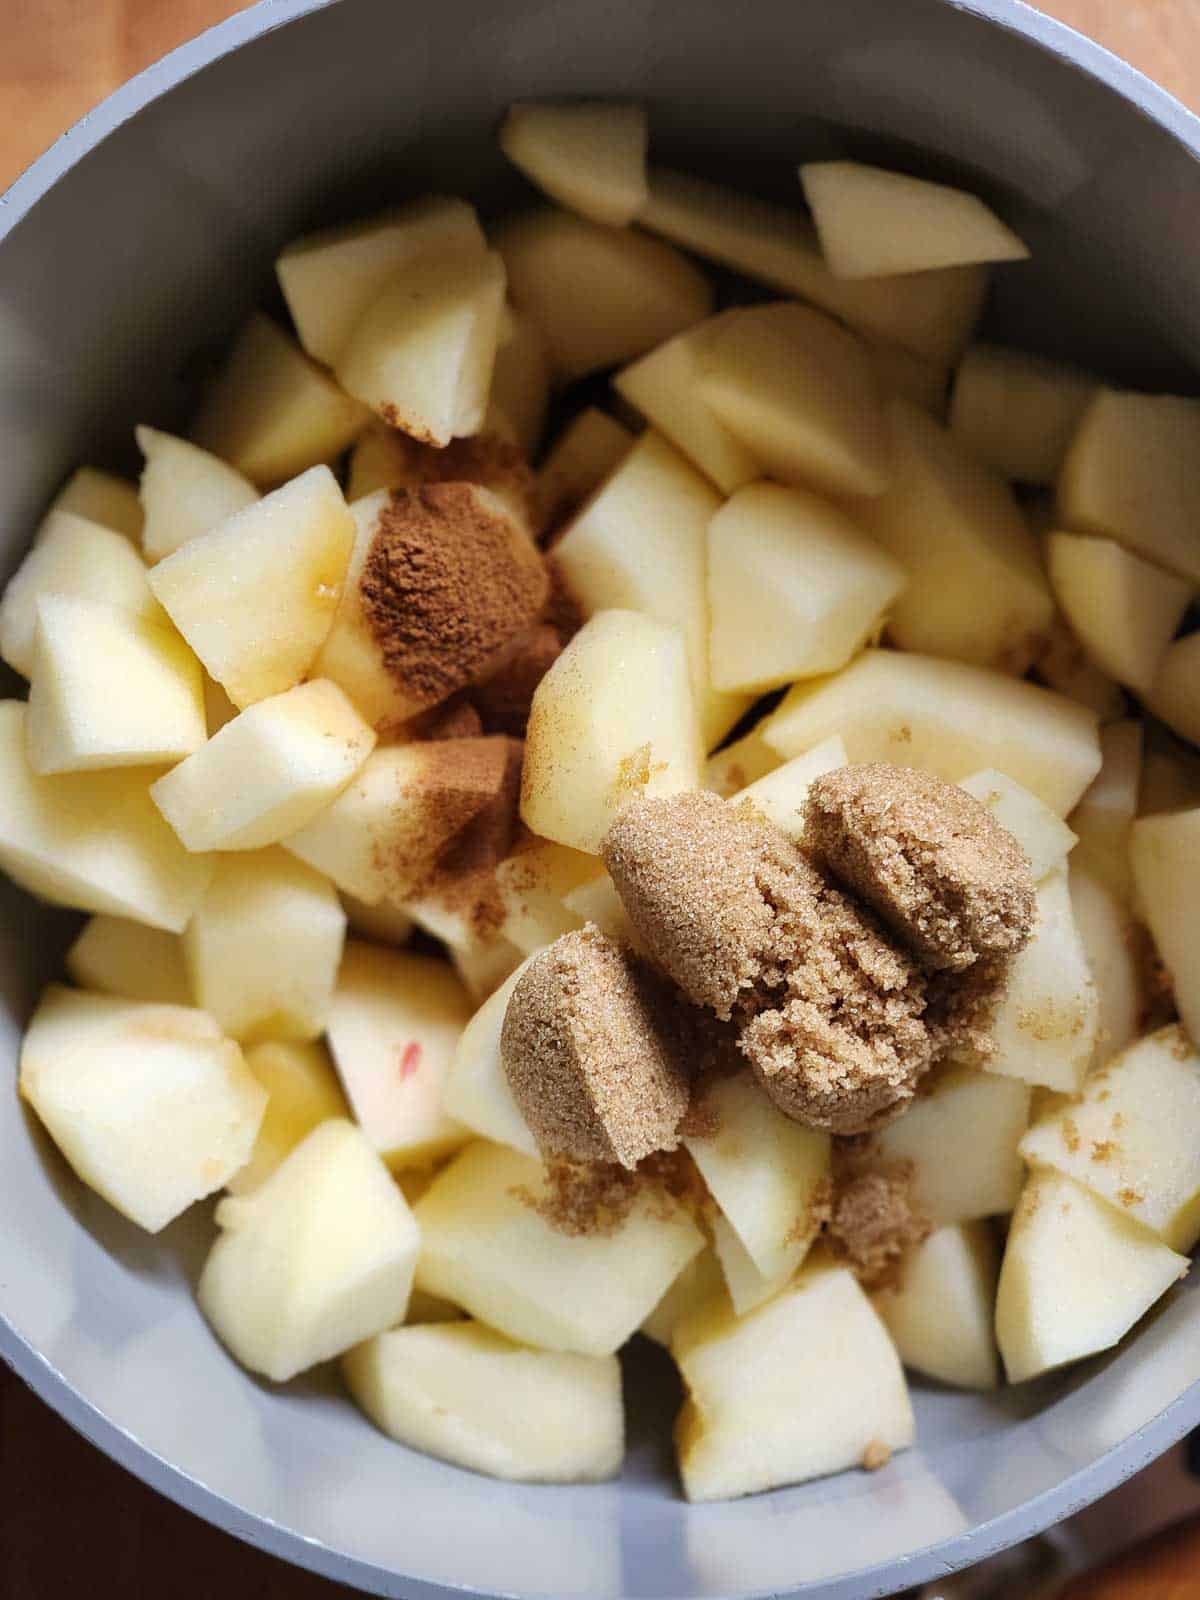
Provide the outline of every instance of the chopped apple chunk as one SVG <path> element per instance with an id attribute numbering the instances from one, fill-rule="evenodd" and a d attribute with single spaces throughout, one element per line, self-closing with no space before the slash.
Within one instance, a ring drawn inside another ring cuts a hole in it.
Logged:
<path id="1" fill-rule="evenodd" d="M 500 1057 L 500 1036 L 508 1002 L 528 963 L 524 960 L 477 1010 L 462 1032 L 445 1083 L 443 1102 L 446 1112 L 477 1135 L 537 1158 L 537 1144 L 518 1108 Z"/>
<path id="2" fill-rule="evenodd" d="M 801 182 L 818 232 L 825 260 L 836 277 L 850 279 L 877 278 L 987 262 L 1027 259 L 1029 248 L 977 196 L 956 188 L 849 160 L 806 163 L 800 169 Z"/>
<path id="3" fill-rule="evenodd" d="M 594 407 L 588 407 L 579 413 L 559 434 L 541 466 L 538 478 L 539 501 L 543 523 L 549 530 L 558 527 L 580 507 L 616 468 L 634 443 L 634 435 L 620 422 Z"/>
<path id="4" fill-rule="evenodd" d="M 341 1353 L 404 1319 L 421 1236 L 403 1195 L 359 1129 L 337 1118 L 316 1127 L 263 1183 L 249 1193 L 223 1199 L 215 1211 L 219 1234 L 204 1266 L 197 1291 L 201 1309 L 224 1344 L 244 1366 L 278 1383 Z"/>
<path id="5" fill-rule="evenodd" d="M 272 1040 L 248 1047 L 245 1056 L 247 1067 L 268 1094 L 267 1107 L 249 1161 L 231 1177 L 226 1187 L 231 1194 L 243 1195 L 258 1187 L 315 1128 L 325 1121 L 350 1115 L 327 1050 L 321 1042 Z"/>
<path id="6" fill-rule="evenodd" d="M 1170 1025 L 1126 1048 L 1089 1074 L 1079 1098 L 1036 1120 L 1020 1146 L 1027 1162 L 1061 1171 L 1158 1235 L 1172 1249 L 1188 1253 L 1200 1237 L 1200 1056 L 1180 1026 Z"/>
<path id="7" fill-rule="evenodd" d="M 74 472 L 52 502 L 51 511 L 60 510 L 100 524 L 126 536 L 136 546 L 140 544 L 143 524 L 143 512 L 136 485 L 112 473 L 83 465 Z"/>
<path id="8" fill-rule="evenodd" d="M 801 678 L 832 672 L 845 665 L 874 633 L 908 581 L 903 567 L 877 545 L 837 506 L 808 491 L 763 483 L 740 489 L 710 519 L 708 530 L 708 596 L 711 613 L 711 675 L 718 689 L 764 691 Z"/>
<path id="9" fill-rule="evenodd" d="M 153 592 L 207 669 L 239 708 L 294 687 L 309 672 L 334 620 L 354 542 L 355 525 L 331 471 L 319 465 L 182 547 L 150 571 Z"/>
<path id="10" fill-rule="evenodd" d="M 652 1310 L 683 1267 L 703 1248 L 704 1238 L 687 1213 L 658 1186 L 649 1183 L 634 1196 L 629 1210 L 615 1227 L 571 1234 L 556 1227 L 536 1209 L 546 1195 L 546 1174 L 538 1162 L 514 1150 L 478 1142 L 465 1149 L 436 1179 L 415 1208 L 423 1238 L 417 1286 L 449 1299 L 509 1337 L 547 1349 L 599 1356 L 615 1353 Z"/>
<path id="11" fill-rule="evenodd" d="M 352 1395 L 381 1430 L 404 1445 L 495 1478 L 534 1483 L 598 1482 L 618 1473 L 625 1449 L 620 1367 L 615 1356 L 600 1357 L 526 1348 L 475 1322 L 458 1322 L 396 1329 L 360 1345 L 343 1359 L 343 1372 Z"/>
<path id="12" fill-rule="evenodd" d="M 1200 807 L 1141 817 L 1132 825 L 1131 857 L 1138 900 L 1170 980 L 1178 1010 L 1192 1039 L 1200 1041 L 1200 940 L 1196 935 L 1196 909 L 1200 902 Z"/>
<path id="13" fill-rule="evenodd" d="M 461 199 L 436 196 L 422 198 L 360 222 L 332 227 L 302 236 L 286 246 L 276 261 L 276 273 L 302 345 L 312 357 L 330 367 L 337 364 L 361 315 L 394 278 L 412 262 L 423 258 L 485 252 L 485 240 L 473 208 Z"/>
<path id="14" fill-rule="evenodd" d="M 749 803 L 757 812 L 798 843 L 804 834 L 808 789 L 817 778 L 846 764 L 846 751 L 842 740 L 836 735 L 802 755 L 782 764 L 735 793 L 731 798 L 734 805 Z"/>
<path id="15" fill-rule="evenodd" d="M 1067 874 L 1060 869 L 1047 875 L 1038 886 L 1038 923 L 1031 941 L 1015 957 L 1006 990 L 989 1025 L 995 1048 L 985 1063 L 989 1072 L 1015 1077 L 1028 1083 L 1070 1094 L 1077 1093 L 1094 1054 L 1099 1022 L 1099 1006 L 1096 988 L 1074 918 Z"/>
<path id="16" fill-rule="evenodd" d="M 1009 1382 L 1021 1382 L 1113 1346 L 1188 1269 L 1188 1260 L 1162 1243 L 1155 1235 L 1068 1177 L 1051 1170 L 1037 1170 L 1029 1175 L 1010 1228 L 999 1281 L 996 1309 L 996 1332 Z"/>
<path id="17" fill-rule="evenodd" d="M 184 952 L 195 1001 L 214 1017 L 226 1033 L 244 1043 L 265 1039 L 302 1040 L 317 1038 L 326 1028 L 345 935 L 346 919 L 332 884 L 282 849 L 274 848 L 259 852 L 221 856 L 207 890 L 184 934 Z"/>
<path id="18" fill-rule="evenodd" d="M 614 388 L 724 493 L 730 494 L 761 475 L 759 464 L 745 446 L 722 423 L 700 393 L 700 352 L 718 318 L 695 326 L 653 350 L 615 376 Z"/>
<path id="19" fill-rule="evenodd" d="M 496 231 L 495 242 L 507 269 L 509 292 L 515 306 L 532 317 L 544 333 L 556 375 L 565 382 L 635 359 L 708 316 L 713 308 L 713 291 L 701 272 L 682 255 L 662 243 L 626 229 L 609 227 L 546 207 L 508 221 Z"/>
<path id="20" fill-rule="evenodd" d="M 871 1446 L 893 1452 L 913 1443 L 913 1415 L 899 1359 L 880 1319 L 850 1272 L 821 1261 L 808 1265 L 792 1286 L 741 1319 L 718 1301 L 697 1310 L 677 1324 L 671 1346 L 689 1393 L 676 1424 L 676 1445 L 685 1494 L 693 1502 L 730 1498 L 819 1477 L 862 1464 Z"/>
<path id="21" fill-rule="evenodd" d="M 647 199 L 646 160 L 648 133 L 646 109 L 634 104 L 588 101 L 561 104 L 525 102 L 510 107 L 498 138 L 505 155 L 551 199 L 593 222 L 620 227 L 634 222 Z"/>
<path id="22" fill-rule="evenodd" d="M 998 823 L 1014 837 L 1028 858 L 1034 882 L 1040 882 L 1050 871 L 1064 868 L 1077 838 L 1070 827 L 1031 792 L 996 769 L 988 769 L 965 778 L 959 785 L 989 810 Z"/>
<path id="23" fill-rule="evenodd" d="M 0 785 L 5 797 L 0 812 L 0 865 L 22 887 L 59 905 L 131 919 L 171 932 L 182 932 L 204 892 L 214 865 L 210 858 L 188 852 L 157 810 L 149 792 L 146 772 L 135 768 L 38 777 L 27 761 L 27 707 L 19 702 L 0 702 Z"/>
<path id="24" fill-rule="evenodd" d="M 1177 734 L 1195 744 L 1200 744 L 1200 633 L 1192 633 L 1169 645 L 1159 662 L 1146 698 L 1148 707 Z"/>
<path id="25" fill-rule="evenodd" d="M 190 442 L 144 425 L 134 431 L 145 461 L 140 480 L 140 498 L 144 516 L 141 541 L 146 560 L 153 564 L 199 535 L 207 533 L 259 498 L 258 490 L 248 479 L 211 453 Z"/>
<path id="26" fill-rule="evenodd" d="M 950 430 L 967 451 L 1008 479 L 1030 484 L 1053 485 L 1080 419 L 1097 388 L 1095 380 L 1072 366 L 1022 351 L 978 342 L 970 347 L 957 370 L 950 409 Z"/>
<path id="27" fill-rule="evenodd" d="M 1046 547 L 1049 574 L 1055 597 L 1067 620 L 1089 657 L 1113 679 L 1142 693 L 1150 690 L 1194 593 L 1196 585 L 1130 553 L 1112 540 L 1056 531 L 1049 536 Z"/>
<path id="28" fill-rule="evenodd" d="M 316 465 L 333 461 L 369 423 L 370 410 L 346 393 L 270 318 L 255 312 L 244 326 L 224 367 L 211 388 L 191 429 L 194 442 L 230 465 L 261 489 L 273 488 Z"/>
<path id="29" fill-rule="evenodd" d="M 79 987 L 146 1003 L 189 1006 L 194 1003 L 179 935 L 116 916 L 96 915 L 91 917 L 66 955 L 67 973 Z"/>
<path id="30" fill-rule="evenodd" d="M 380 747 L 362 764 L 340 794 L 306 825 L 286 838 L 286 848 L 330 879 L 343 891 L 373 906 L 385 901 L 399 904 L 408 900 L 429 877 L 443 849 L 500 794 L 508 754 L 503 738 L 442 740 Z"/>
<path id="31" fill-rule="evenodd" d="M 808 300 L 863 334 L 893 342 L 943 365 L 955 361 L 969 340 L 981 310 L 987 284 L 986 267 L 966 266 L 885 278 L 852 281 L 835 277 L 823 258 L 814 225 L 795 209 L 732 191 L 701 178 L 660 168 L 650 169 L 648 202 L 639 220 L 642 225 L 685 247 L 781 291 Z"/>
<path id="32" fill-rule="evenodd" d="M 1056 814 L 1067 815 L 1101 766 L 1096 714 L 1051 691 L 967 664 L 888 650 L 868 649 L 840 673 L 795 686 L 762 727 L 762 738 L 783 758 L 795 756 L 836 733 L 842 735 L 850 762 L 881 761 L 922 768 L 955 782 L 985 767 L 996 767 L 1031 792 Z"/>
<path id="33" fill-rule="evenodd" d="M 799 487 L 814 487 L 832 494 L 877 495 L 886 488 L 889 476 L 887 427 L 873 370 L 863 344 L 825 314 L 798 302 L 778 302 L 730 311 L 710 324 L 697 352 L 699 392 L 720 420 L 758 462 L 765 474 Z"/>
<path id="34" fill-rule="evenodd" d="M 528 725 L 520 810 L 527 825 L 543 837 L 595 854 L 615 814 L 632 796 L 669 794 L 700 787 L 701 750 L 685 643 L 678 630 L 632 611 L 599 611 L 573 639 L 541 681 L 535 693 Z"/>
<path id="35" fill-rule="evenodd" d="M 240 1050 L 205 1012 L 181 1006 L 145 1004 L 52 986 L 45 993 L 22 1042 L 19 1087 L 79 1177 L 130 1220 L 151 1232 L 159 1231 L 195 1201 L 219 1189 L 247 1160 L 262 1119 L 268 1096 L 247 1069 Z"/>
<path id="36" fill-rule="evenodd" d="M 904 401 L 893 401 L 888 409 L 892 446 L 892 479 L 885 494 L 857 502 L 854 510 L 864 530 L 878 541 L 906 571 L 908 582 L 889 615 L 889 637 L 903 649 L 965 661 L 1020 676 L 1036 658 L 1052 621 L 1053 605 L 1037 544 L 1008 485 L 966 453 L 926 412 Z M 978 596 L 988 594 L 987 607 L 979 607 Z"/>
<path id="37" fill-rule="evenodd" d="M 1200 484 L 1192 468 L 1200 445 L 1200 400 L 1100 389 L 1086 409 L 1063 464 L 1057 486 L 1058 508 L 1063 527 L 1111 538 L 1134 553 L 1191 581 L 1200 584 L 1200 545 L 1194 533 L 1200 518 Z"/>
<path id="38" fill-rule="evenodd" d="M 1018 1149 L 1029 1122 L 1031 1089 L 1025 1082 L 967 1068 L 957 1068 L 944 1072 L 929 1091 L 916 1097 L 906 1114 L 871 1136 L 871 1154 L 882 1165 L 911 1164 L 913 1201 L 917 1211 L 937 1224 L 954 1224 L 1011 1212 L 1020 1194 L 1023 1170 Z"/>
<path id="39" fill-rule="evenodd" d="M 336 369 L 343 388 L 373 409 L 385 422 L 435 446 L 445 446 L 452 438 L 473 435 L 482 427 L 491 385 L 505 291 L 504 266 L 496 253 L 470 251 L 452 256 L 422 257 L 406 265 L 368 306 L 356 324 Z"/>
<path id="40" fill-rule="evenodd" d="M 40 599 L 28 717 L 29 755 L 34 770 L 44 775 L 104 768 L 168 764 L 198 751 L 206 739 L 202 670 L 193 653 L 174 629 L 112 605 L 50 594 Z"/>
<path id="41" fill-rule="evenodd" d="M 348 941 L 328 1018 L 328 1039 L 338 1072 L 359 1125 L 390 1168 L 420 1167 L 444 1156 L 467 1141 L 469 1131 L 444 1111 L 444 1087 L 462 1032 L 472 1015 L 469 999 L 449 965 L 435 957 Z"/>
<path id="42" fill-rule="evenodd" d="M 881 1291 L 874 1300 L 905 1366 L 954 1387 L 985 1390 L 997 1387 L 999 1366 L 993 1322 L 1000 1257 L 995 1236 L 987 1221 L 946 1225 L 936 1230 L 905 1257 L 899 1286 Z"/>
<path id="43" fill-rule="evenodd" d="M 145 566 L 128 539 L 109 528 L 66 511 L 52 511 L 42 525 L 38 537 L 5 588 L 0 603 L 0 657 L 27 679 L 32 674 L 39 600 L 48 596 L 69 596 L 123 608 L 148 620 L 164 621 L 162 610 L 149 587 Z"/>
<path id="44" fill-rule="evenodd" d="M 337 686 L 319 678 L 250 706 L 222 728 L 208 743 L 151 786 L 152 799 L 188 850 L 256 850 L 297 832 L 334 801 L 370 756 L 376 737 Z"/>

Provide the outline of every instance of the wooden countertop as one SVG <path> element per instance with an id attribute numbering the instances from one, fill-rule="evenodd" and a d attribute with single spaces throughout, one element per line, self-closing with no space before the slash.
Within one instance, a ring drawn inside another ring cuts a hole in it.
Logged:
<path id="1" fill-rule="evenodd" d="M 175 1600 L 209 1600 L 226 1594 L 240 1600 L 327 1600 L 352 1592 L 290 1568 L 210 1528 L 134 1480 L 85 1443 L 0 1366 L 0 1594 L 7 1600 L 51 1600 L 79 1589 L 134 1597 L 168 1594 Z M 121 83 L 180 43 L 243 8 L 239 0 L 0 0 L 0 189 L 4 188 L 62 131 Z M 1043 9 L 1098 39 L 1200 111 L 1200 0 L 1043 0 Z M 1171 1570 L 1137 1588 L 1127 1566 L 1115 1578 L 1122 1596 L 1161 1600 L 1193 1593 L 1200 1566 L 1200 1534 L 1193 1533 L 1163 1548 Z"/>

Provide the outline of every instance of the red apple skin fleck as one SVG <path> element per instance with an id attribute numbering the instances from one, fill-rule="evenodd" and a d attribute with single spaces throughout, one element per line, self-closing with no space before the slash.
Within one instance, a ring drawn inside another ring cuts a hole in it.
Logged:
<path id="1" fill-rule="evenodd" d="M 422 1048 L 419 1042 L 412 1040 L 406 1044 L 401 1054 L 399 1070 L 400 1079 L 404 1080 L 413 1075 L 419 1068 L 421 1062 Z"/>

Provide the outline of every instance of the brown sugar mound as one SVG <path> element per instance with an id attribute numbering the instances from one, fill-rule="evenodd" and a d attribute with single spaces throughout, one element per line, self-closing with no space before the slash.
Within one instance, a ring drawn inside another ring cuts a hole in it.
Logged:
<path id="1" fill-rule="evenodd" d="M 922 1019 L 926 1003 L 925 980 L 910 956 L 890 941 L 871 915 L 828 883 L 789 839 L 744 807 L 731 807 L 713 794 L 696 793 L 632 802 L 622 810 L 603 843 L 603 856 L 639 938 L 649 953 L 696 1004 L 741 1024 L 739 1044 L 767 1093 L 786 1114 L 812 1126 L 846 1134 L 877 1126 L 904 1106 L 933 1057 L 933 1041 Z"/>
<path id="2" fill-rule="evenodd" d="M 497 671 L 539 616 L 549 597 L 549 580 L 542 557 L 500 500 L 479 485 L 457 482 L 392 493 L 380 511 L 359 582 L 360 609 L 388 673 L 413 707 L 435 705 L 460 689 Z"/>
<path id="3" fill-rule="evenodd" d="M 827 1236 L 833 1253 L 849 1266 L 866 1289 L 878 1289 L 898 1284 L 906 1255 L 932 1232 L 932 1223 L 918 1211 L 913 1198 L 913 1168 L 911 1162 L 897 1162 L 882 1168 L 863 1168 L 853 1151 L 844 1156 L 840 1150 L 835 1165 L 835 1190 Z"/>
<path id="4" fill-rule="evenodd" d="M 629 1170 L 651 1152 L 673 1148 L 689 1099 L 688 1075 L 678 1053 L 673 1013 L 679 1004 L 667 986 L 648 966 L 591 925 L 563 936 L 532 959 L 510 997 L 501 1032 L 501 1060 L 516 1102 L 544 1157 L 617 1164 Z"/>
<path id="5" fill-rule="evenodd" d="M 960 972 L 984 958 L 1011 956 L 1028 941 L 1036 918 L 1035 888 L 1028 859 L 1015 840 L 977 799 L 930 773 L 881 763 L 846 766 L 817 778 L 809 790 L 804 845 L 826 870 L 870 905 L 927 967 Z"/>

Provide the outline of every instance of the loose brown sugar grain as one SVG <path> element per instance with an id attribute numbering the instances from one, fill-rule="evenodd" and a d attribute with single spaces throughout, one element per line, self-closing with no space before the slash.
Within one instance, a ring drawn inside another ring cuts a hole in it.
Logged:
<path id="1" fill-rule="evenodd" d="M 905 1104 L 932 1058 L 932 1041 L 924 1024 L 925 982 L 912 959 L 889 940 L 872 917 L 827 882 L 792 842 L 745 807 L 731 807 L 714 795 L 700 793 L 631 802 L 620 814 L 603 843 L 603 857 L 644 947 L 694 1002 L 741 1024 L 740 1046 L 771 1098 L 792 1118 L 843 1134 L 875 1126 Z"/>
<path id="2" fill-rule="evenodd" d="M 413 705 L 434 705 L 462 688 L 495 672 L 537 619 L 549 595 L 549 580 L 540 554 L 501 503 L 484 488 L 468 483 L 441 483 L 411 491 L 395 491 L 381 509 L 360 577 L 359 595 L 362 613 L 388 673 Z"/>
<path id="3" fill-rule="evenodd" d="M 865 1470 L 872 1472 L 879 1470 L 888 1465 L 893 1455 L 891 1446 L 876 1437 L 867 1442 L 862 1459 L 862 1465 Z"/>
<path id="4" fill-rule="evenodd" d="M 929 968 L 963 971 L 981 959 L 1011 956 L 1029 940 L 1036 917 L 1035 888 L 1028 859 L 1013 837 L 976 798 L 929 772 L 881 763 L 845 766 L 816 778 L 809 791 L 803 844 L 829 873 L 869 904 Z"/>
<path id="5" fill-rule="evenodd" d="M 544 1189 L 538 1197 L 528 1196 L 534 1209 L 555 1230 L 574 1237 L 613 1233 L 626 1220 L 641 1189 L 637 1173 L 615 1163 L 574 1161 L 559 1157 L 546 1163 Z"/>
<path id="6" fill-rule="evenodd" d="M 512 994 L 501 1030 L 501 1061 L 517 1104 L 544 1157 L 612 1163 L 631 1170 L 645 1155 L 677 1145 L 677 1129 L 689 1102 L 688 1076 L 677 1050 L 677 1032 L 670 1013 L 680 1004 L 666 983 L 644 963 L 591 925 L 561 937 L 531 960 Z"/>
<path id="7" fill-rule="evenodd" d="M 834 1193 L 828 1229 L 829 1244 L 836 1257 L 844 1260 L 865 1288 L 874 1290 L 899 1285 L 906 1255 L 932 1233 L 932 1223 L 919 1212 L 913 1197 L 914 1170 L 911 1161 L 871 1166 L 861 1147 L 835 1148 Z"/>

